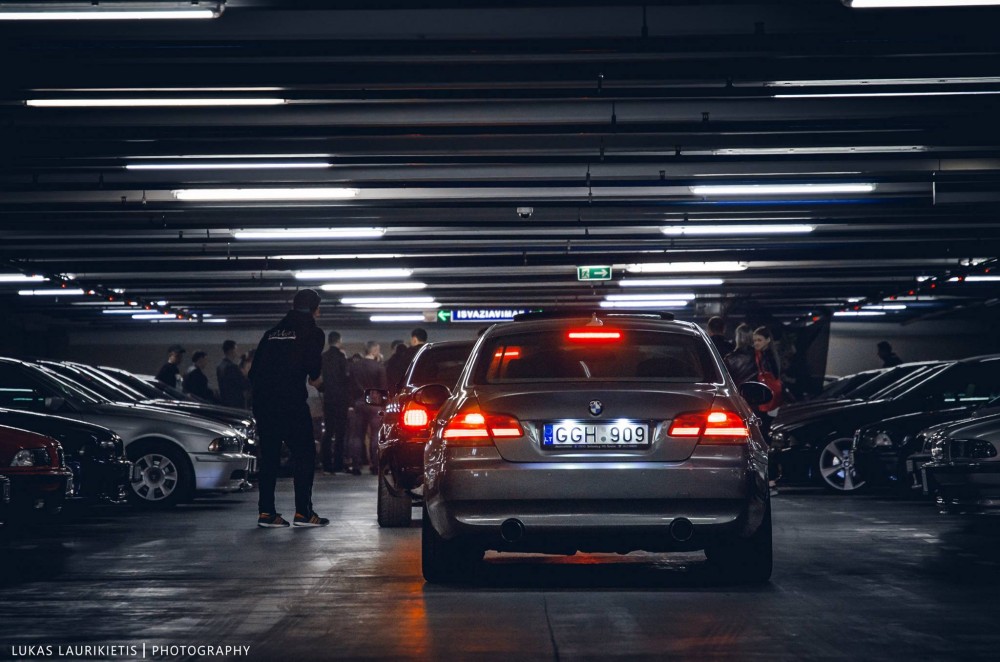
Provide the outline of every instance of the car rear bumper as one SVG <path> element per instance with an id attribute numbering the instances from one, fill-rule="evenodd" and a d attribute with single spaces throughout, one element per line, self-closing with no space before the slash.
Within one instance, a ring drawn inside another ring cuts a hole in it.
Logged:
<path id="1" fill-rule="evenodd" d="M 236 491 L 240 490 L 247 478 L 255 469 L 255 458 L 251 455 L 240 453 L 225 453 L 213 454 L 203 453 L 201 454 L 192 454 L 197 490 L 228 491 Z"/>
<path id="2" fill-rule="evenodd" d="M 516 463 L 504 461 L 494 449 L 451 449 L 445 470 L 426 487 L 428 514 L 435 529 L 445 538 L 475 538 L 487 548 L 547 551 L 552 546 L 597 551 L 700 549 L 707 540 L 719 537 L 750 535 L 760 525 L 768 495 L 765 461 L 751 462 L 745 449 L 716 447 L 682 462 L 566 462 Z M 689 540 L 676 540 L 670 533 L 671 524 L 684 519 L 692 525 L 694 533 Z M 516 520 L 523 529 L 523 537 L 514 544 L 502 536 L 501 527 L 509 520 Z"/>

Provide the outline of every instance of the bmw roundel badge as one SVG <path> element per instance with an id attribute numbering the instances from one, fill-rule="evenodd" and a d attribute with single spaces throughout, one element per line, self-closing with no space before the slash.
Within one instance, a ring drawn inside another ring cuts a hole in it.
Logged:
<path id="1" fill-rule="evenodd" d="M 588 409 L 593 416 L 599 416 L 603 411 L 603 403 L 599 400 L 594 399 L 590 401 Z"/>

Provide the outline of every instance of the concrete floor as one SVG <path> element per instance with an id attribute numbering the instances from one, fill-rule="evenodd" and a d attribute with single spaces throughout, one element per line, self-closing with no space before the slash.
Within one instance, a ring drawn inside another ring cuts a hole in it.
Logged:
<path id="1" fill-rule="evenodd" d="M 784 493 L 774 499 L 776 565 L 772 583 L 764 589 L 724 585 L 715 579 L 700 553 L 679 555 L 491 556 L 482 583 L 469 587 L 426 586 L 420 577 L 419 525 L 400 530 L 380 530 L 375 523 L 375 478 L 340 475 L 316 478 L 315 509 L 336 524 L 324 529 L 256 529 L 256 493 L 212 497 L 170 512 L 145 514 L 106 506 L 91 509 L 54 527 L 5 532 L 0 540 L 0 658 L 37 659 L 23 647 L 51 645 L 55 658 L 70 645 L 77 660 L 83 645 L 136 646 L 137 655 L 115 656 L 106 649 L 90 659 L 131 659 L 152 656 L 152 646 L 248 646 L 251 660 L 378 659 L 517 660 L 648 659 L 747 660 L 996 659 L 1000 643 L 1000 520 L 943 516 L 926 503 L 871 496 L 844 498 L 812 492 Z M 291 480 L 279 482 L 279 502 L 291 517 Z M 183 650 L 157 659 L 195 659 Z"/>

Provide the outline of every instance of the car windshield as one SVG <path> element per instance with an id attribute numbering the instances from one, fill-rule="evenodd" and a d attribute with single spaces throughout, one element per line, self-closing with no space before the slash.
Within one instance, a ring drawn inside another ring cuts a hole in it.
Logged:
<path id="1" fill-rule="evenodd" d="M 41 366 L 32 366 L 32 370 L 44 384 L 57 392 L 59 396 L 63 397 L 70 401 L 91 405 L 105 403 L 109 401 L 97 393 L 75 382 L 69 380 L 53 371 Z"/>
<path id="2" fill-rule="evenodd" d="M 134 401 L 135 397 L 112 384 L 89 373 L 75 366 L 71 366 L 55 363 L 45 363 L 45 367 L 59 374 L 65 378 L 91 390 L 110 401 L 125 402 Z"/>
<path id="3" fill-rule="evenodd" d="M 604 327 L 586 327 L 578 332 L 557 329 L 500 335 L 487 341 L 479 351 L 473 379 L 478 384 L 491 384 L 515 382 L 559 382 L 589 380 L 609 381 L 699 383 L 722 381 L 706 342 L 700 337 L 679 333 L 644 330 L 615 330 Z"/>
<path id="4" fill-rule="evenodd" d="M 428 347 L 419 355 L 411 369 L 407 384 L 417 387 L 432 384 L 441 384 L 451 388 L 455 385 L 472 349 L 472 343 L 464 344 Z"/>
<path id="5" fill-rule="evenodd" d="M 901 365 L 885 372 L 873 378 L 850 392 L 848 397 L 866 400 L 890 386 L 895 384 L 905 377 L 909 376 L 918 370 L 927 368 L 927 364 L 915 364 L 911 365 Z"/>
<path id="6" fill-rule="evenodd" d="M 877 371 L 871 371 L 850 375 L 842 378 L 832 383 L 822 390 L 817 399 L 831 399 L 843 397 L 847 397 L 852 391 L 881 374 Z"/>
<path id="7" fill-rule="evenodd" d="M 143 397 L 149 399 L 157 399 L 162 398 L 164 394 L 153 386 L 144 381 L 131 373 L 117 369 L 103 368 L 98 369 L 105 374 L 109 374 L 127 385 L 136 391 L 142 394 Z"/>
<path id="8" fill-rule="evenodd" d="M 951 365 L 943 363 L 939 364 L 923 366 L 923 369 L 914 371 L 905 377 L 889 385 L 871 397 L 872 400 L 881 399 L 892 399 L 908 391 L 919 383 L 922 383 L 933 377 Z"/>

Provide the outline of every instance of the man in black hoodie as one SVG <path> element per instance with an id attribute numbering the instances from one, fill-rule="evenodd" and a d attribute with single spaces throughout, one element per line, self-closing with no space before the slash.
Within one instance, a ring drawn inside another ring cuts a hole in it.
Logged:
<path id="1" fill-rule="evenodd" d="M 318 516 L 313 510 L 311 499 L 315 461 L 315 450 L 311 417 L 307 402 L 306 378 L 317 381 L 321 374 L 321 355 L 324 344 L 324 333 L 315 325 L 319 312 L 320 296 L 315 290 L 306 289 L 298 291 L 293 300 L 293 308 L 276 326 L 265 333 L 258 346 L 249 376 L 253 397 L 253 410 L 260 434 L 259 511 L 258 526 L 265 528 L 286 527 L 290 524 L 275 511 L 275 490 L 282 440 L 287 444 L 292 456 L 296 514 L 294 518 L 294 526 L 327 526 L 330 520 Z"/>

